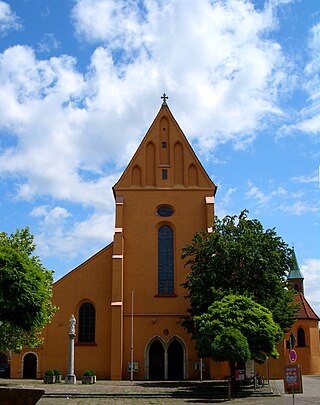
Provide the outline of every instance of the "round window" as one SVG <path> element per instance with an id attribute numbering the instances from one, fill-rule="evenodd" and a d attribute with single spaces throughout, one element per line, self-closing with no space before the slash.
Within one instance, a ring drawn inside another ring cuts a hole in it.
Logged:
<path id="1" fill-rule="evenodd" d="M 167 217 L 172 215 L 174 211 L 173 210 L 170 206 L 162 206 L 157 209 L 157 214 L 162 217 Z"/>

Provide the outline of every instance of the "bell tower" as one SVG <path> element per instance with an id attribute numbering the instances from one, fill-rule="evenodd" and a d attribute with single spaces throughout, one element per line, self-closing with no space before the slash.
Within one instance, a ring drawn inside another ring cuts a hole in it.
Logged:
<path id="1" fill-rule="evenodd" d="M 293 250 L 293 261 L 287 278 L 289 282 L 293 285 L 294 289 L 297 293 L 301 293 L 304 294 L 304 278 L 300 270 L 296 256 L 294 249 Z"/>
<path id="2" fill-rule="evenodd" d="M 135 362 L 139 363 L 140 378 L 149 378 L 155 370 L 149 344 L 156 335 L 163 343 L 170 339 L 177 339 L 180 343 L 184 335 L 183 351 L 184 356 L 181 360 L 181 376 L 187 376 L 186 345 L 193 346 L 181 325 L 181 316 L 185 315 L 188 305 L 182 284 L 186 279 L 187 270 L 181 258 L 182 248 L 190 243 L 196 231 L 212 229 L 214 217 L 214 198 L 216 187 L 201 164 L 188 141 L 168 107 L 166 94 L 163 94 L 161 107 L 140 145 L 120 178 L 113 188 L 116 206 L 116 220 L 114 233 L 112 275 L 111 330 L 111 379 L 125 378 L 130 360 L 131 313 L 132 309 L 131 292 L 134 291 L 134 326 L 139 329 L 139 336 L 135 336 Z M 167 365 L 163 364 L 162 372 L 166 379 L 169 375 L 169 350 Z"/>

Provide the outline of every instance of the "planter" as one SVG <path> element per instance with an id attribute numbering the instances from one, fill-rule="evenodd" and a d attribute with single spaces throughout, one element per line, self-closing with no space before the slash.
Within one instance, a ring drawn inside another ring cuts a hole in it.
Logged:
<path id="1" fill-rule="evenodd" d="M 59 375 L 55 375 L 55 383 L 61 383 L 62 381 L 62 376 L 60 373 Z"/>
<path id="2" fill-rule="evenodd" d="M 47 384 L 54 384 L 56 381 L 56 376 L 54 375 L 50 376 L 46 376 L 45 374 L 44 379 L 44 383 Z"/>
<path id="3" fill-rule="evenodd" d="M 96 381 L 96 376 L 82 376 L 82 384 L 94 384 Z"/>

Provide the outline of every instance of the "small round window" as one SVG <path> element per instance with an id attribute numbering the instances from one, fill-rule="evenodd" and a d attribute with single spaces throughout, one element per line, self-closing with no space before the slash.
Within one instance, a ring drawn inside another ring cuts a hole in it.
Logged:
<path id="1" fill-rule="evenodd" d="M 173 210 L 170 206 L 162 206 L 157 209 L 157 214 L 162 217 L 167 217 L 172 215 L 174 211 Z"/>

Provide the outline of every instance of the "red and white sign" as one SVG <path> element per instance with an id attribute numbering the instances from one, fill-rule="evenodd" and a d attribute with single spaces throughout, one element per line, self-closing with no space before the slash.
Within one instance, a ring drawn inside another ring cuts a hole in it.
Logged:
<path id="1" fill-rule="evenodd" d="M 292 349 L 293 350 L 290 350 L 289 354 L 289 358 L 291 363 L 295 363 L 297 359 L 297 355 L 296 351 Z"/>

